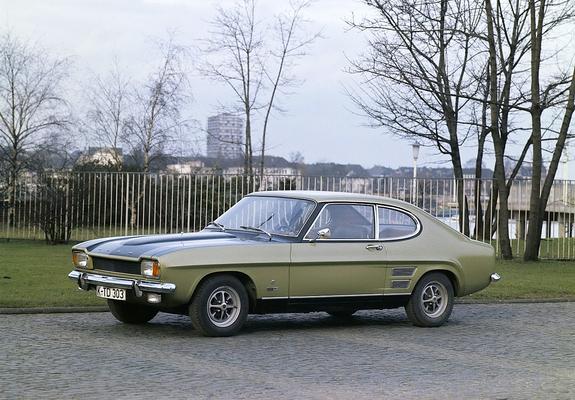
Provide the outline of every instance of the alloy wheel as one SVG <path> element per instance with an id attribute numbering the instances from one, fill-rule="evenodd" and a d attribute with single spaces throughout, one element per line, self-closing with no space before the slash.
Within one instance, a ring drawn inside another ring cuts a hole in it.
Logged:
<path id="1" fill-rule="evenodd" d="M 446 311 L 448 300 L 448 293 L 446 288 L 441 282 L 433 281 L 428 283 L 422 291 L 421 298 L 420 298 L 422 309 L 427 316 L 431 318 L 436 318 L 442 315 Z"/>
<path id="2" fill-rule="evenodd" d="M 223 286 L 215 289 L 209 296 L 207 304 L 207 313 L 210 320 L 216 327 L 224 328 L 232 325 L 237 319 L 240 313 L 241 305 L 240 297 L 236 290 L 229 286 Z"/>

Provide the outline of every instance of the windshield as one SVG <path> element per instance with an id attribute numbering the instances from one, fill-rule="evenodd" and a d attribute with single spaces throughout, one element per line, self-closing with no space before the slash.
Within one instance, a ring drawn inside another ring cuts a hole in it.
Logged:
<path id="1" fill-rule="evenodd" d="M 253 196 L 249 196 L 242 199 L 231 208 L 218 218 L 215 222 L 222 225 L 227 229 L 240 229 L 245 230 L 250 228 L 264 231 L 273 234 L 293 237 L 298 236 L 305 222 L 311 213 L 315 206 L 314 202 L 306 200 L 277 197 Z"/>

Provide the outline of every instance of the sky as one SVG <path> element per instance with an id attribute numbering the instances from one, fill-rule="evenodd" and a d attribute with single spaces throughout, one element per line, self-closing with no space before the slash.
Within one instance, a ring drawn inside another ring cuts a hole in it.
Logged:
<path id="1" fill-rule="evenodd" d="M 411 142 L 391 136 L 381 128 L 370 128 L 367 119 L 360 114 L 344 90 L 358 84 L 354 77 L 347 72 L 348 60 L 357 57 L 366 47 L 366 38 L 362 33 L 349 30 L 345 22 L 354 14 L 361 17 L 367 9 L 359 0 L 316 0 L 306 12 L 310 31 L 321 31 L 322 35 L 308 50 L 309 55 L 299 61 L 293 73 L 304 82 L 287 97 L 279 98 L 284 113 L 274 115 L 270 123 L 268 141 L 268 153 L 288 158 L 291 153 L 300 152 L 308 163 L 319 162 L 354 163 L 368 168 L 374 165 L 394 167 L 413 165 Z M 81 109 L 83 89 L 93 75 L 106 73 L 116 59 L 122 70 L 135 79 L 143 78 L 151 69 L 158 55 L 152 51 L 154 40 L 166 38 L 168 32 L 175 32 L 175 41 L 191 48 L 197 47 L 209 34 L 216 7 L 230 5 L 231 0 L 0 0 L 0 24 L 20 38 L 37 43 L 56 56 L 70 57 L 73 66 L 70 86 L 79 109 Z M 224 85 L 205 78 L 195 71 L 194 66 L 201 62 L 201 53 L 193 51 L 189 64 L 192 102 L 187 113 L 205 127 L 207 117 L 218 112 L 221 104 L 230 104 L 231 93 Z M 431 148 L 421 148 L 417 166 L 447 166 L 449 160 Z M 281 10 L 287 1 L 259 0 L 260 18 L 265 20 Z M 463 149 L 463 163 L 473 158 L 474 149 L 470 146 Z M 197 132 L 199 150 L 204 152 L 203 135 Z"/>

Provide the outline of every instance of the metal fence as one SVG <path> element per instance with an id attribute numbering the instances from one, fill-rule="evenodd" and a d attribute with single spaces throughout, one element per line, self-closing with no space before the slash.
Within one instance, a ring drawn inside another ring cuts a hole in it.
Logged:
<path id="1" fill-rule="evenodd" d="M 162 174 L 79 172 L 65 174 L 29 175 L 21 178 L 16 186 L 0 188 L 0 238 L 22 239 L 85 240 L 97 237 L 198 231 L 248 193 L 257 190 L 328 190 L 372 194 L 399 199 L 415 204 L 450 226 L 463 232 L 476 239 L 491 243 L 499 252 L 499 243 L 495 222 L 500 208 L 494 200 L 494 188 L 491 180 L 420 179 L 389 177 L 338 177 L 266 176 L 261 183 L 235 175 Z M 541 258 L 554 259 L 575 259 L 575 242 L 572 238 L 575 215 L 575 187 L 572 181 L 555 181 L 546 211 L 540 253 Z M 510 211 L 509 229 L 514 254 L 519 256 L 524 252 L 531 184 L 529 180 L 517 180 L 511 188 L 508 202 Z M 465 201 L 459 204 L 456 193 L 462 184 Z"/>

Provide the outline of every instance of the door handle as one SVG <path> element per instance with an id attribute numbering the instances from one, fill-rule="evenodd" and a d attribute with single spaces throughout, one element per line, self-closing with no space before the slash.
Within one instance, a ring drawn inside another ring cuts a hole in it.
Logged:
<path id="1" fill-rule="evenodd" d="M 368 244 L 366 247 L 367 250 L 373 250 L 382 251 L 384 247 L 383 246 L 382 244 Z"/>

